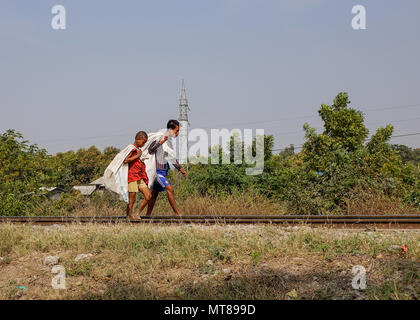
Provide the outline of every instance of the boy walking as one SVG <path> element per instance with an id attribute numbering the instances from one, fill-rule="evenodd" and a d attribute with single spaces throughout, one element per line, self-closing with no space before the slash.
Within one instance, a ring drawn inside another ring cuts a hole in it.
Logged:
<path id="1" fill-rule="evenodd" d="M 134 147 L 125 159 L 124 163 L 129 165 L 128 174 L 128 185 L 129 201 L 126 212 L 127 220 L 129 220 L 131 216 L 136 199 L 136 196 L 139 191 L 143 193 L 144 199 L 141 203 L 136 213 L 133 218 L 134 220 L 138 220 L 141 212 L 147 204 L 151 198 L 151 194 L 148 185 L 148 177 L 146 173 L 146 168 L 144 163 L 139 159 L 143 152 L 139 149 L 144 146 L 148 139 L 146 132 L 141 131 L 136 134 L 135 138 Z"/>
<path id="2" fill-rule="evenodd" d="M 161 138 L 154 141 L 149 145 L 148 152 L 151 154 L 155 154 L 156 162 L 156 180 L 153 185 L 152 195 L 148 203 L 147 216 L 151 216 L 156 200 L 160 192 L 166 191 L 168 196 L 168 200 L 173 210 L 174 214 L 179 216 L 180 214 L 177 208 L 174 195 L 174 189 L 166 178 L 169 170 L 169 165 L 162 146 L 166 142 L 172 150 L 172 144 L 168 137 L 176 138 L 179 134 L 179 122 L 176 120 L 169 120 L 167 124 L 167 131 L 162 134 Z M 186 174 L 185 170 L 182 168 L 177 159 L 173 159 L 173 166 L 184 175 Z"/>

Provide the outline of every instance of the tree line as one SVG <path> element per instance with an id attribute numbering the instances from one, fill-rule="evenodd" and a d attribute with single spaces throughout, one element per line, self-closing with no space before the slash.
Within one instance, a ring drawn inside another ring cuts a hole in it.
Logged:
<path id="1" fill-rule="evenodd" d="M 400 205 L 420 208 L 420 149 L 413 149 L 403 145 L 393 145 L 389 142 L 394 128 L 390 125 L 385 125 L 370 136 L 367 128 L 364 123 L 364 113 L 351 107 L 347 93 L 339 93 L 331 105 L 322 105 L 318 112 L 324 124 L 324 131 L 320 133 L 304 123 L 305 141 L 300 152 L 296 154 L 293 145 L 277 154 L 272 153 L 274 141 L 272 136 L 264 136 L 264 171 L 261 175 L 249 176 L 245 175 L 246 164 L 189 165 L 188 181 L 179 181 L 179 192 L 187 194 L 221 196 L 238 192 L 257 192 L 275 201 L 282 201 L 293 213 L 310 214 L 343 213 L 350 201 L 371 193 L 397 201 Z M 108 147 L 101 151 L 94 146 L 88 148 L 51 155 L 36 145 L 30 143 L 16 130 L 7 130 L 0 135 L 0 214 L 14 215 L 35 213 L 45 202 L 39 190 L 42 186 L 55 186 L 70 191 L 74 185 L 88 184 L 101 176 L 107 166 L 120 150 L 114 147 Z M 228 147 L 232 152 L 236 143 L 242 143 L 232 138 Z M 225 149 L 218 147 L 221 157 Z"/>

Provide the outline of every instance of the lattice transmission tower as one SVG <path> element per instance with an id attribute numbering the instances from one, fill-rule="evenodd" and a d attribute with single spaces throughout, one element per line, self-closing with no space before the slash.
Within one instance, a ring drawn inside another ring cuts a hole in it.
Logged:
<path id="1" fill-rule="evenodd" d="M 188 102 L 186 95 L 186 90 L 184 84 L 184 80 L 182 80 L 182 84 L 180 96 L 179 101 L 179 116 L 178 121 L 180 122 L 179 145 L 179 162 L 182 164 L 186 164 L 188 159 L 188 128 L 189 124 L 188 117 L 188 113 L 189 109 Z"/>

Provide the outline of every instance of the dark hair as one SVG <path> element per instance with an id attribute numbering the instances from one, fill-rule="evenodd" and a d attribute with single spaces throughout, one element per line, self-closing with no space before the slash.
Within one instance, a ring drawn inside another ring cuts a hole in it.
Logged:
<path id="1" fill-rule="evenodd" d="M 147 141 L 148 137 L 147 133 L 143 131 L 140 131 L 136 134 L 135 139 L 135 140 L 146 139 Z"/>
<path id="2" fill-rule="evenodd" d="M 179 122 L 176 120 L 169 120 L 167 124 L 167 129 L 171 129 L 173 130 L 178 126 L 179 128 Z"/>

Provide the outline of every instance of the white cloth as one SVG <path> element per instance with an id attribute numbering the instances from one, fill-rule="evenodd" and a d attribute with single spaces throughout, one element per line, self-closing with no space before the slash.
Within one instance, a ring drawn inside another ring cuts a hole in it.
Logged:
<path id="1" fill-rule="evenodd" d="M 137 147 L 132 144 L 130 144 L 116 155 L 106 169 L 104 175 L 104 182 L 105 188 L 119 194 L 122 199 L 127 203 L 129 202 L 128 197 L 128 165 L 123 162 L 133 149 Z M 149 180 L 148 186 L 151 190 L 156 179 L 156 163 L 155 154 L 149 154 L 148 149 L 151 143 L 157 140 L 161 141 L 164 132 L 148 133 L 148 140 L 142 148 L 142 154 L 140 158 L 145 164 L 146 168 L 146 172 Z M 162 146 L 169 161 L 176 159 L 175 151 L 171 147 L 172 145 L 165 142 Z"/>
<path id="2" fill-rule="evenodd" d="M 165 132 L 159 131 L 161 132 L 149 133 L 148 136 L 148 140 L 145 145 L 141 148 L 142 150 L 142 154 L 140 158 L 145 164 L 146 168 L 146 172 L 149 180 L 148 186 L 151 190 L 156 179 L 156 159 L 155 154 L 150 154 L 148 151 L 149 146 L 155 141 L 160 141 Z M 162 147 L 166 154 L 169 161 L 177 158 L 174 150 L 170 147 L 172 146 L 165 142 Z"/>
<path id="3" fill-rule="evenodd" d="M 123 162 L 133 149 L 139 149 L 131 143 L 125 148 L 118 153 L 111 162 L 106 169 L 104 175 L 104 182 L 105 188 L 119 194 L 122 198 L 127 204 L 129 202 L 128 197 L 128 165 Z"/>

